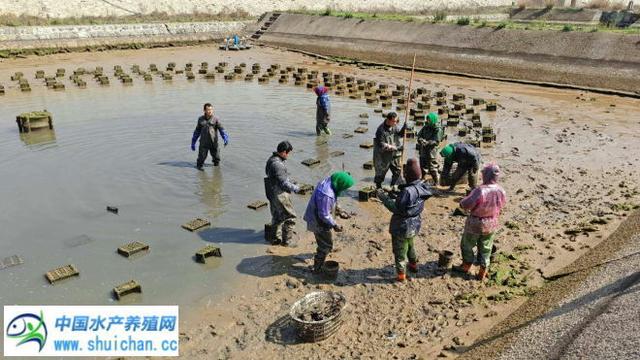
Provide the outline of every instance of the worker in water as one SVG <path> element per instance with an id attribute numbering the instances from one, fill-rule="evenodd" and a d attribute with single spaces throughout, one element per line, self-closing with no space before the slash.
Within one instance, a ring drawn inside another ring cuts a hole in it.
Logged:
<path id="1" fill-rule="evenodd" d="M 293 238 L 295 227 L 296 214 L 291 200 L 290 193 L 296 193 L 300 191 L 300 187 L 293 183 L 289 177 L 285 163 L 293 149 L 292 145 L 287 141 L 282 141 L 278 145 L 276 150 L 266 162 L 266 176 L 264 179 L 266 196 L 270 203 L 271 221 L 271 229 L 270 234 L 267 234 L 267 239 L 273 245 L 289 246 Z"/>
<path id="2" fill-rule="evenodd" d="M 328 126 L 330 119 L 330 112 L 331 108 L 330 101 L 328 94 L 328 88 L 324 86 L 318 86 L 313 89 L 317 96 L 316 103 L 316 131 L 317 137 L 324 133 L 330 135 L 331 133 Z"/>
<path id="3" fill-rule="evenodd" d="M 479 259 L 480 267 L 476 275 L 477 280 L 484 280 L 488 271 L 495 233 L 499 227 L 499 216 L 507 200 L 505 190 L 497 183 L 500 175 L 500 170 L 497 164 L 489 163 L 482 170 L 482 178 L 483 184 L 477 187 L 467 196 L 460 201 L 460 207 L 470 213 L 466 220 L 465 226 L 460 245 L 463 262 L 460 268 L 465 273 L 469 273 L 475 259 Z M 475 246 L 477 254 L 473 255 Z"/>
<path id="4" fill-rule="evenodd" d="M 314 233 L 317 245 L 313 268 L 314 273 L 320 272 L 325 261 L 328 255 L 333 249 L 333 240 L 331 231 L 342 232 L 344 228 L 336 222 L 334 218 L 338 198 L 344 191 L 353 186 L 355 181 L 349 173 L 342 171 L 333 174 L 318 183 L 309 201 L 305 212 L 304 219 L 306 221 L 308 230 Z"/>
<path id="5" fill-rule="evenodd" d="M 200 138 L 199 147 L 199 151 L 196 166 L 198 170 L 203 170 L 203 166 L 209 152 L 210 152 L 213 159 L 213 165 L 218 167 L 220 160 L 220 155 L 218 143 L 218 134 L 219 132 L 225 146 L 227 146 L 229 142 L 229 138 L 218 118 L 214 114 L 213 106 L 209 103 L 203 105 L 204 110 L 204 114 L 198 118 L 197 124 L 192 137 L 191 148 L 192 152 L 196 150 L 195 144 Z"/>
<path id="6" fill-rule="evenodd" d="M 393 213 L 390 223 L 389 229 L 392 239 L 392 248 L 395 260 L 395 266 L 397 274 L 397 281 L 403 282 L 407 279 L 406 275 L 408 270 L 413 273 L 417 273 L 418 269 L 414 240 L 420 231 L 421 225 L 421 214 L 424 208 L 424 201 L 433 195 L 427 184 L 421 181 L 422 173 L 418 159 L 412 158 L 407 161 L 403 169 L 406 184 L 399 186 L 400 192 L 395 200 L 390 199 L 386 193 L 379 188 L 377 196 L 383 203 L 385 207 Z"/>
<path id="7" fill-rule="evenodd" d="M 437 151 L 440 144 L 444 137 L 444 131 L 439 121 L 437 113 L 432 112 L 427 115 L 426 123 L 419 132 L 417 136 L 417 140 L 419 153 L 420 165 L 422 172 L 423 179 L 426 180 L 427 174 L 431 176 L 434 186 L 439 185 L 439 174 L 440 168 L 437 156 Z"/>
<path id="8" fill-rule="evenodd" d="M 400 128 L 397 126 L 398 122 L 398 115 L 394 112 L 390 112 L 386 117 L 384 121 L 377 129 L 374 140 L 373 160 L 375 171 L 374 181 L 377 188 L 381 188 L 387 172 L 391 170 L 392 174 L 391 185 L 395 186 L 400 177 L 400 159 L 402 152 L 402 138 L 405 127 Z"/>
<path id="9" fill-rule="evenodd" d="M 444 159 L 444 165 L 441 178 L 442 185 L 449 185 L 449 190 L 453 191 L 459 180 L 467 173 L 468 179 L 469 192 L 476 187 L 479 168 L 481 163 L 481 156 L 478 150 L 472 145 L 458 142 L 453 144 L 448 144 L 441 149 L 440 154 Z M 456 169 L 452 176 L 450 174 L 453 163 L 456 163 Z"/>

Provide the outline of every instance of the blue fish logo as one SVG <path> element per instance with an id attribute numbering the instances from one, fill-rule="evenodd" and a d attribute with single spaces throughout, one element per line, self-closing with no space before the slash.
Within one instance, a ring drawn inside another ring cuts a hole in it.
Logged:
<path id="1" fill-rule="evenodd" d="M 47 330 L 42 311 L 40 311 L 40 316 L 31 313 L 27 313 L 16 316 L 9 324 L 6 330 L 6 334 L 8 338 L 19 340 L 20 341 L 15 345 L 18 346 L 31 342 L 36 342 L 39 346 L 39 352 L 42 350 L 46 342 L 47 336 Z"/>

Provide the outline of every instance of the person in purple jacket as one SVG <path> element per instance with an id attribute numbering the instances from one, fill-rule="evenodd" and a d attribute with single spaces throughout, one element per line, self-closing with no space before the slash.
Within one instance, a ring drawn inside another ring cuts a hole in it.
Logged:
<path id="1" fill-rule="evenodd" d="M 331 229 L 340 233 L 343 229 L 341 225 L 337 224 L 333 216 L 336 206 L 336 202 L 339 195 L 349 188 L 354 185 L 354 180 L 349 173 L 342 171 L 335 173 L 318 183 L 308 203 L 303 219 L 306 221 L 308 230 L 314 233 L 317 244 L 317 250 L 314 259 L 313 272 L 317 273 L 321 270 L 326 258 L 333 248 L 333 243 Z"/>
<path id="2" fill-rule="evenodd" d="M 316 130 L 317 136 L 320 136 L 323 132 L 330 136 L 331 133 L 328 126 L 330 119 L 330 115 L 331 107 L 329 98 L 328 93 L 328 88 L 324 86 L 319 86 L 314 88 L 314 92 L 317 96 L 316 105 L 317 105 L 316 118 Z"/>

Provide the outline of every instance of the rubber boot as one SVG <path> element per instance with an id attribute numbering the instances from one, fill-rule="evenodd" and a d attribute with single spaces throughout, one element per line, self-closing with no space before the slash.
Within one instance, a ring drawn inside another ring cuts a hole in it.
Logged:
<path id="1" fill-rule="evenodd" d="M 485 267 L 481 266 L 477 274 L 476 275 L 476 279 L 480 281 L 484 281 L 486 279 L 487 275 L 487 270 Z"/>
<path id="2" fill-rule="evenodd" d="M 430 174 L 434 184 L 434 186 L 438 186 L 439 184 L 439 175 L 437 171 L 431 171 Z"/>
<path id="3" fill-rule="evenodd" d="M 404 272 L 398 272 L 397 277 L 397 281 L 400 282 L 405 282 L 407 280 L 406 275 Z"/>
<path id="4" fill-rule="evenodd" d="M 414 262 L 409 262 L 407 267 L 408 271 L 409 271 L 413 273 L 417 273 L 418 271 L 418 264 Z"/>
<path id="5" fill-rule="evenodd" d="M 462 264 L 455 267 L 455 270 L 461 272 L 465 274 L 469 274 L 472 266 L 474 264 L 470 263 L 463 262 Z"/>

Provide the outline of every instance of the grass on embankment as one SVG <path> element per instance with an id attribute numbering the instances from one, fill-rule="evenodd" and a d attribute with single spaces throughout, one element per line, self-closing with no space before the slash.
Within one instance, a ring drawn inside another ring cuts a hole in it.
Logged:
<path id="1" fill-rule="evenodd" d="M 157 23 L 190 22 L 225 21 L 256 19 L 244 11 L 240 10 L 231 12 L 227 12 L 215 14 L 199 13 L 182 14 L 170 15 L 164 12 L 154 12 L 147 14 L 139 14 L 123 16 L 101 16 L 97 17 L 91 16 L 60 18 L 47 18 L 25 15 L 18 16 L 11 14 L 6 14 L 0 15 L 0 26 L 8 26 L 12 27 L 21 26 L 48 26 L 71 25 L 92 25 L 115 24 Z"/>
<path id="2" fill-rule="evenodd" d="M 587 25 L 555 23 L 550 23 L 543 21 L 537 21 L 526 23 L 515 22 L 510 20 L 502 21 L 491 21 L 479 19 L 472 14 L 466 13 L 462 10 L 452 13 L 438 12 L 434 13 L 429 16 L 421 13 L 410 14 L 406 13 L 382 12 L 378 13 L 354 12 L 337 11 L 329 9 L 321 11 L 309 11 L 305 10 L 287 11 L 291 13 L 322 16 L 330 16 L 368 20 L 387 20 L 424 23 L 456 24 L 460 26 L 472 26 L 478 28 L 492 28 L 496 30 L 509 29 L 543 31 L 559 31 L 568 32 L 572 31 L 583 32 L 607 32 L 627 34 L 640 34 L 640 28 L 621 28 L 609 27 L 602 25 Z M 501 8 L 483 14 L 500 13 L 508 12 L 508 10 Z M 449 21 L 446 20 L 448 15 L 457 15 L 457 19 Z"/>

